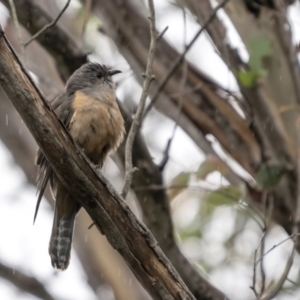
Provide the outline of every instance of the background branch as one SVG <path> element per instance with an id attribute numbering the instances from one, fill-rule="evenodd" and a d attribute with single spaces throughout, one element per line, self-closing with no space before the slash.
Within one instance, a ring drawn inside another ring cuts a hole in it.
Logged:
<path id="1" fill-rule="evenodd" d="M 87 61 L 87 56 L 79 48 L 72 38 L 71 40 L 62 28 L 56 26 L 51 27 L 43 34 L 38 36 L 36 40 L 47 49 L 53 57 L 56 64 L 58 72 L 63 79 L 67 80 L 72 73 Z M 27 30 L 32 34 L 34 34 L 53 21 L 53 18 L 44 10 L 40 6 L 35 4 L 33 1 L 25 0 L 18 0 L 15 4 L 16 10 L 19 12 L 18 17 L 19 21 L 23 26 Z M 8 0 L 3 0 L 2 3 L 9 8 Z M 58 44 L 56 38 L 65 42 L 62 44 Z"/>
<path id="2" fill-rule="evenodd" d="M 155 22 L 155 10 L 154 5 L 152 0 L 149 0 L 148 3 L 150 14 L 149 18 L 150 22 L 150 27 L 151 39 L 146 70 L 144 75 L 144 79 L 142 91 L 138 106 L 137 111 L 133 120 L 127 139 L 125 149 L 125 178 L 124 183 L 121 194 L 124 199 L 126 199 L 127 194 L 130 188 L 135 169 L 133 169 L 132 160 L 132 151 L 133 143 L 137 133 L 140 128 L 143 114 L 146 102 L 148 95 L 151 82 L 155 79 L 154 75 L 152 73 L 152 67 L 155 55 L 156 44 L 157 44 L 159 37 L 156 33 Z"/>
<path id="3" fill-rule="evenodd" d="M 203 25 L 198 31 L 190 42 L 186 45 L 185 49 L 178 57 L 174 62 L 172 66 L 163 80 L 159 85 L 153 97 L 152 98 L 150 103 L 146 109 L 143 117 L 145 118 L 148 113 L 151 109 L 157 100 L 162 90 L 163 90 L 170 79 L 172 77 L 183 61 L 187 53 L 191 48 L 197 40 L 202 33 L 206 30 L 209 25 L 213 20 L 216 16 L 217 12 L 226 5 L 226 3 L 230 0 L 223 0 L 213 11 L 210 15 L 206 22 Z"/>
<path id="4" fill-rule="evenodd" d="M 159 168 L 154 162 L 143 138 L 139 132 L 133 144 L 133 163 L 139 170 L 138 176 L 134 176 L 132 184 L 132 188 L 135 192 L 138 201 L 142 210 L 144 223 L 149 227 L 159 243 L 159 244 L 197 300 L 198 299 L 208 300 L 211 299 L 222 300 L 227 297 L 210 284 L 205 277 L 201 275 L 181 252 L 175 240 L 174 234 L 174 230 L 172 222 L 168 196 L 165 188 L 162 174 Z M 131 125 L 132 119 L 127 109 L 121 103 L 120 108 L 124 119 L 127 133 Z M 122 162 L 124 162 L 125 152 L 125 142 L 119 147 L 118 152 Z M 151 189 L 152 185 L 159 186 L 159 189 Z M 141 189 L 140 186 L 146 186 L 151 188 L 149 189 Z M 165 222 L 158 222 L 163 219 Z"/>
<path id="5" fill-rule="evenodd" d="M 24 43 L 24 47 L 26 48 L 29 44 L 39 36 L 45 32 L 47 30 L 55 26 L 55 25 L 66 10 L 67 9 L 69 5 L 71 0 L 67 0 L 66 4 L 65 5 L 61 11 L 55 19 L 50 23 L 46 25 L 31 37 L 29 40 Z"/>
<path id="6" fill-rule="evenodd" d="M 11 268 L 7 266 L 2 263 L 0 263 L 0 277 L 10 282 L 22 291 L 24 291 L 44 300 L 54 300 L 54 299 L 58 300 L 59 299 L 53 297 L 44 287 L 43 283 L 42 283 L 34 277 L 26 275 L 25 273 L 20 271 L 15 268 Z"/>

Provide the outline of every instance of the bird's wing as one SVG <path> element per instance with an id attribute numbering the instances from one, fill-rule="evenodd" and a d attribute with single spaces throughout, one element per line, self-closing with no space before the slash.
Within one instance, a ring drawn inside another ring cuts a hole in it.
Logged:
<path id="1" fill-rule="evenodd" d="M 41 200 L 47 185 L 49 178 L 51 182 L 52 181 L 54 173 L 47 159 L 44 155 L 40 149 L 38 149 L 35 161 L 35 163 L 38 167 L 37 177 L 38 195 L 34 217 L 34 223 L 37 216 Z M 72 100 L 73 96 L 69 96 L 65 93 L 63 93 L 54 100 L 51 105 L 55 112 L 58 118 L 64 125 L 69 130 L 71 120 L 74 112 L 73 113 Z"/>

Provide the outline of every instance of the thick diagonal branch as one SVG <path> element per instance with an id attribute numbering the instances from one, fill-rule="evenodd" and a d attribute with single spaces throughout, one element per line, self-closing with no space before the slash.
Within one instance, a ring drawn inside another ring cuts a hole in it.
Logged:
<path id="1" fill-rule="evenodd" d="M 0 35 L 0 82 L 1 86 L 23 119 L 61 181 L 65 184 L 71 194 L 85 209 L 96 223 L 98 229 L 105 234 L 112 246 L 121 254 L 136 276 L 148 291 L 154 299 L 195 299 L 189 291 L 172 265 L 164 255 L 150 231 L 136 218 L 127 205 L 101 173 L 96 174 L 75 145 L 68 133 L 59 121 L 21 65 L 5 37 L 4 33 L 1 28 Z"/>

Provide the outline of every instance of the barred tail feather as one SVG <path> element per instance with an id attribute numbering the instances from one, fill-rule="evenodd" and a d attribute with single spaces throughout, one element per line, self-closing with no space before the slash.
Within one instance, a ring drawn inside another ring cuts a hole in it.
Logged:
<path id="1" fill-rule="evenodd" d="M 61 207 L 58 202 L 56 202 L 54 218 L 52 232 L 49 245 L 49 253 L 51 258 L 52 266 L 58 269 L 63 270 L 67 269 L 70 261 L 72 242 L 75 219 L 77 213 L 79 209 L 79 207 L 75 201 L 68 196 L 69 200 L 72 200 L 71 210 L 67 215 L 61 213 Z"/>

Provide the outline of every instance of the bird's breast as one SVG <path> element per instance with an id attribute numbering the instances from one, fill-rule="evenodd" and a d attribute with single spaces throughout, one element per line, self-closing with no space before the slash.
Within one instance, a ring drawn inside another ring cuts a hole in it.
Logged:
<path id="1" fill-rule="evenodd" d="M 75 95 L 73 103 L 73 107 L 74 113 L 71 121 L 70 132 L 74 140 L 79 146 L 83 148 L 85 152 L 91 161 L 96 164 L 102 165 L 107 154 L 115 150 L 122 141 L 124 133 L 124 122 L 113 94 L 111 96 L 105 95 L 105 101 L 101 101 L 83 93 L 84 92 L 77 91 Z"/>

